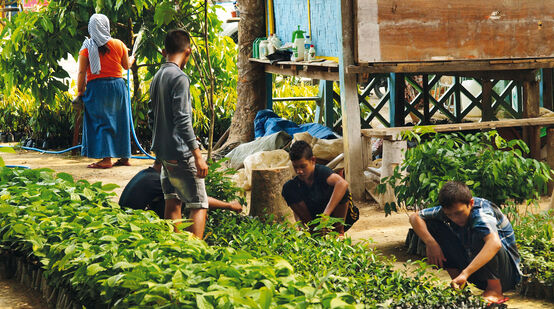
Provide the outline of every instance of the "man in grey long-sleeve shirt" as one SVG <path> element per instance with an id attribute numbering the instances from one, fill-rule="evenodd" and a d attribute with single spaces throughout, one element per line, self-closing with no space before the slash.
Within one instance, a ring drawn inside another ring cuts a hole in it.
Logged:
<path id="1" fill-rule="evenodd" d="M 167 61 L 156 74 L 150 86 L 150 98 L 149 123 L 153 131 L 152 150 L 162 163 L 162 171 L 160 176 L 165 202 L 165 218 L 175 220 L 182 219 L 181 204 L 190 209 L 190 218 L 193 224 L 187 229 L 196 236 L 202 239 L 203 235 L 208 204 L 204 181 L 208 168 L 201 154 L 192 125 L 192 110 L 190 92 L 190 81 L 188 77 L 182 70 L 188 61 L 191 53 L 190 36 L 185 30 L 171 30 L 166 36 L 164 54 Z M 179 222 L 175 222 L 176 230 Z"/>

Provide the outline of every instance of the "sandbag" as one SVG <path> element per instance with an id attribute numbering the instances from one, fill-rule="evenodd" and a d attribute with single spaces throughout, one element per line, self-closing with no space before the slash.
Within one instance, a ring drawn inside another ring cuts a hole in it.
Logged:
<path id="1" fill-rule="evenodd" d="M 244 166 L 243 161 L 250 155 L 263 151 L 269 151 L 284 148 L 290 144 L 292 137 L 287 133 L 283 131 L 259 138 L 251 142 L 242 144 L 237 147 L 227 154 L 225 157 L 229 158 L 229 167 L 233 168 L 238 170 Z"/>
<path id="2" fill-rule="evenodd" d="M 311 145 L 314 156 L 318 159 L 327 161 L 331 161 L 343 152 L 343 138 L 329 140 L 327 139 L 321 139 L 311 136 L 308 132 L 303 132 L 294 134 L 293 142 L 301 140 Z"/>
<path id="3" fill-rule="evenodd" d="M 252 185 L 252 170 L 257 169 L 268 169 L 280 167 L 289 167 L 290 171 L 290 175 L 295 175 L 295 172 L 291 162 L 287 151 L 280 149 L 279 150 L 269 151 L 260 152 L 249 156 L 244 160 L 244 167 L 246 179 L 246 186 L 245 190 L 249 190 Z"/>

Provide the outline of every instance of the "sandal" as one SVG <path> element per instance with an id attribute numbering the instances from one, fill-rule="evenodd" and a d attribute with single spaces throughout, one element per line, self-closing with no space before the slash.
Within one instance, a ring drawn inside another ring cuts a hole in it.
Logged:
<path id="1" fill-rule="evenodd" d="M 115 166 L 131 166 L 131 165 L 128 160 L 129 159 L 125 160 L 119 159 L 112 165 Z"/>
<path id="2" fill-rule="evenodd" d="M 111 165 L 101 165 L 96 162 L 91 164 L 90 164 L 86 167 L 88 168 L 105 169 L 111 168 L 113 166 Z"/>
<path id="3" fill-rule="evenodd" d="M 487 302 L 487 307 L 496 308 L 497 306 L 495 305 L 501 305 L 508 301 L 509 299 L 509 297 L 505 297 L 505 298 L 499 300 L 495 302 L 493 301 L 489 301 L 485 299 Z"/>

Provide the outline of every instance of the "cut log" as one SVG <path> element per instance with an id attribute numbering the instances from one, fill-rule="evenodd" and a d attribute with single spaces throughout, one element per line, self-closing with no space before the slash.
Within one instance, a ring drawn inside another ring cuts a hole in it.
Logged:
<path id="1" fill-rule="evenodd" d="M 291 175 L 289 167 L 275 167 L 277 168 L 263 169 L 256 169 L 252 170 L 252 183 L 250 211 L 249 214 L 253 216 L 263 217 L 265 215 L 270 214 L 274 215 L 276 219 L 280 220 L 283 218 L 291 222 L 294 222 L 294 216 L 292 211 L 285 201 L 281 194 L 282 188 L 287 181 L 291 179 Z"/>

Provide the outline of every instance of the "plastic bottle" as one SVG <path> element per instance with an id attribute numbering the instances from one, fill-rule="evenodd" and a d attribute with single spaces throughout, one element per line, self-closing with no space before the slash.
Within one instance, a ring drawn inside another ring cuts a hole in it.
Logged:
<path id="1" fill-rule="evenodd" d="M 297 30 L 293 32 L 293 47 L 292 49 L 293 53 L 291 61 L 302 61 L 304 58 L 304 43 L 305 43 L 303 34 L 305 31 L 300 30 L 300 26 L 298 24 L 298 28 Z"/>
<path id="2" fill-rule="evenodd" d="M 259 55 L 260 59 L 265 60 L 267 60 L 268 52 L 269 41 L 267 40 L 261 40 L 259 44 Z"/>
<path id="3" fill-rule="evenodd" d="M 276 50 L 282 46 L 282 42 L 280 40 L 276 35 L 277 34 L 273 34 L 269 39 L 271 43 L 272 43 Z"/>
<path id="4" fill-rule="evenodd" d="M 310 45 L 310 46 L 308 54 L 308 61 L 312 61 L 316 59 L 316 53 L 314 45 Z"/>
<path id="5" fill-rule="evenodd" d="M 275 45 L 273 43 L 273 39 L 275 35 L 273 34 L 272 33 L 268 39 L 267 38 L 268 44 L 268 55 L 275 53 L 276 49 Z"/>
<path id="6" fill-rule="evenodd" d="M 305 45 L 304 43 L 305 50 L 309 50 L 309 49 L 311 45 L 311 39 L 309 35 L 306 35 L 305 40 Z"/>

